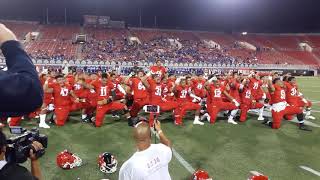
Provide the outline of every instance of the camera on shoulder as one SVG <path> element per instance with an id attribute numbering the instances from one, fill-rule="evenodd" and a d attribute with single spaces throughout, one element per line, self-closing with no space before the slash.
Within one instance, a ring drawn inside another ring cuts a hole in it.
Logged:
<path id="1" fill-rule="evenodd" d="M 48 140 L 47 136 L 43 134 L 40 134 L 39 129 L 35 128 L 30 129 L 32 130 L 27 130 L 23 128 L 18 126 L 13 126 L 15 127 L 10 127 L 10 132 L 14 135 L 8 139 L 7 140 L 7 147 L 5 156 L 7 161 L 9 162 L 16 163 L 23 163 L 27 160 L 30 155 L 30 151 L 32 148 L 35 154 L 36 158 L 39 158 L 45 154 L 45 148 L 47 148 L 47 144 Z M 32 145 L 34 141 L 41 143 L 44 148 L 37 151 L 36 151 Z"/>

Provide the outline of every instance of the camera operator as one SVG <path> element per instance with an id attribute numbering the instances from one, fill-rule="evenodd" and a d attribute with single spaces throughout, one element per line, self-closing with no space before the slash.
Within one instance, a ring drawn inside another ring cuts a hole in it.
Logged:
<path id="1" fill-rule="evenodd" d="M 29 156 L 31 163 L 31 173 L 24 167 L 12 162 L 7 162 L 5 159 L 6 148 L 7 144 L 7 140 L 5 135 L 0 129 L 0 179 L 7 180 L 41 180 L 42 178 L 39 161 L 36 157 L 35 153 L 31 149 L 30 152 Z M 41 144 L 39 142 L 35 141 L 34 141 L 32 145 L 35 150 L 36 151 L 37 151 L 43 148 Z"/>
<path id="2" fill-rule="evenodd" d="M 168 164 L 170 163 L 172 156 L 171 143 L 169 139 L 168 140 L 161 128 L 160 122 L 156 120 L 155 123 L 155 128 L 160 138 L 160 144 L 151 144 L 151 131 L 148 123 L 144 121 L 138 122 L 133 131 L 133 136 L 136 143 L 137 151 L 132 157 L 123 164 L 120 170 L 119 175 L 119 180 L 134 180 L 138 179 L 151 180 L 171 180 L 171 178 L 168 169 Z"/>
<path id="3" fill-rule="evenodd" d="M 38 74 L 30 58 L 24 50 L 21 44 L 18 42 L 16 37 L 13 32 L 0 23 L 0 47 L 3 54 L 6 59 L 6 65 L 8 70 L 4 71 L 0 70 L 0 117 L 20 116 L 28 114 L 38 108 L 42 105 L 43 90 L 39 79 Z"/>

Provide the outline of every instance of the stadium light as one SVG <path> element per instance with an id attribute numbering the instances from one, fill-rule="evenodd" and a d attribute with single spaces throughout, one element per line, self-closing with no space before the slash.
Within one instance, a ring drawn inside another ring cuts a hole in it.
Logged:
<path id="1" fill-rule="evenodd" d="M 244 35 L 247 35 L 247 32 L 243 32 L 240 34 Z"/>

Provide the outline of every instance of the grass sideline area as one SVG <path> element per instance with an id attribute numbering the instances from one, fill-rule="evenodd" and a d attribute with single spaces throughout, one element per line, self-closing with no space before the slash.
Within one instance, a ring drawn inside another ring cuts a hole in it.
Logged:
<path id="1" fill-rule="evenodd" d="M 207 123 L 203 126 L 193 126 L 192 123 L 193 114 L 189 114 L 185 120 L 183 127 L 177 127 L 173 125 L 170 114 L 166 114 L 161 117 L 162 121 L 162 129 L 171 140 L 176 151 L 195 169 L 201 168 L 207 170 L 214 179 L 221 180 L 243 180 L 247 179 L 249 171 L 254 170 L 258 171 L 268 176 L 273 180 L 316 180 L 320 177 L 298 167 L 301 165 L 307 166 L 320 172 L 320 158 L 319 154 L 320 146 L 319 140 L 320 134 L 320 128 L 313 128 L 312 132 L 300 131 L 294 123 L 283 121 L 281 129 L 277 130 L 273 130 L 263 125 L 258 121 L 256 116 L 250 116 L 246 123 L 239 125 L 235 125 L 227 124 L 225 120 L 218 121 L 214 126 Z M 105 175 L 99 171 L 97 164 L 97 159 L 99 154 L 106 151 L 113 153 L 116 157 L 118 161 L 118 170 L 119 170 L 123 162 L 129 158 L 135 151 L 134 142 L 131 137 L 132 131 L 125 120 L 115 120 L 110 115 L 106 116 L 103 127 L 99 128 L 95 128 L 89 124 L 81 123 L 79 114 L 71 117 L 64 127 L 53 127 L 48 130 L 41 130 L 41 133 L 47 134 L 49 138 L 49 146 L 44 157 L 41 158 L 41 163 L 44 179 L 49 180 L 77 180 L 78 177 L 82 180 L 96 180 L 106 178 L 113 180 L 118 179 L 118 172 L 111 175 Z M 306 97 L 314 102 L 313 114 L 318 119 L 310 121 L 320 125 L 320 78 L 309 78 L 299 77 L 298 81 L 300 89 Z M 56 155 L 65 149 L 67 149 L 76 154 L 83 160 L 84 164 L 82 167 L 71 170 L 62 170 L 56 166 Z M 174 156 L 170 165 L 170 173 L 173 180 L 189 180 L 191 175 L 179 162 Z M 23 121 L 23 126 L 29 129 L 37 125 L 37 120 Z M 4 132 L 8 132 L 7 127 Z M 29 163 L 25 165 L 29 168 Z"/>

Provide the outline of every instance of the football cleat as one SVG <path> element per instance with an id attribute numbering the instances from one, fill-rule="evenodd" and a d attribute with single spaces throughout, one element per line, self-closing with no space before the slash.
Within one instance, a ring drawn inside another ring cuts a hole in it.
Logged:
<path id="1" fill-rule="evenodd" d="M 228 119 L 228 121 L 227 122 L 231 124 L 235 124 L 233 125 L 239 124 L 232 119 Z"/>
<path id="2" fill-rule="evenodd" d="M 198 120 L 194 120 L 193 124 L 196 125 L 204 125 L 204 123 Z"/>
<path id="3" fill-rule="evenodd" d="M 92 123 L 96 123 L 95 122 L 96 119 L 94 115 L 93 117 L 90 118 L 92 119 L 90 119 Z"/>
<path id="4" fill-rule="evenodd" d="M 116 118 L 119 119 L 121 117 L 118 115 L 112 115 L 112 118 Z"/>
<path id="5" fill-rule="evenodd" d="M 117 168 L 118 162 L 114 156 L 111 153 L 105 152 L 100 155 L 99 154 L 98 160 L 98 164 L 100 171 L 104 173 L 109 174 L 116 172 Z"/>
<path id="6" fill-rule="evenodd" d="M 51 124 L 55 124 L 56 115 L 54 113 L 49 120 L 50 125 Z"/>
<path id="7" fill-rule="evenodd" d="M 311 129 L 307 126 L 303 124 L 299 124 L 299 129 L 301 130 L 308 131 L 312 131 L 312 129 Z"/>
<path id="8" fill-rule="evenodd" d="M 139 121 L 140 123 L 139 117 L 131 117 L 127 119 L 128 121 L 128 126 L 135 127 L 135 126 Z"/>
<path id="9" fill-rule="evenodd" d="M 209 123 L 210 121 L 210 115 L 207 113 L 206 113 L 202 115 L 201 120 L 202 121 L 204 121 L 206 118 Z"/>
<path id="10" fill-rule="evenodd" d="M 49 129 L 51 127 L 45 123 L 39 123 L 39 127 L 42 128 Z"/>
<path id="11" fill-rule="evenodd" d="M 306 119 L 309 120 L 307 119 L 313 120 L 317 119 L 313 116 L 309 115 L 310 116 L 306 116 L 305 119 Z"/>
<path id="12" fill-rule="evenodd" d="M 259 116 L 257 120 L 260 121 L 264 121 L 264 117 L 263 116 Z"/>
<path id="13" fill-rule="evenodd" d="M 56 158 L 56 162 L 59 167 L 63 169 L 72 169 L 76 167 L 78 167 L 82 165 L 82 160 L 76 155 L 66 150 L 63 150 L 65 151 L 59 153 Z"/>
<path id="14" fill-rule="evenodd" d="M 272 121 L 271 121 L 267 118 L 261 123 L 267 126 L 272 127 L 273 123 Z"/>
<path id="15" fill-rule="evenodd" d="M 82 122 L 86 123 L 90 123 L 93 121 L 91 120 L 93 117 L 93 115 L 87 115 L 87 117 L 83 119 L 82 118 Z"/>

